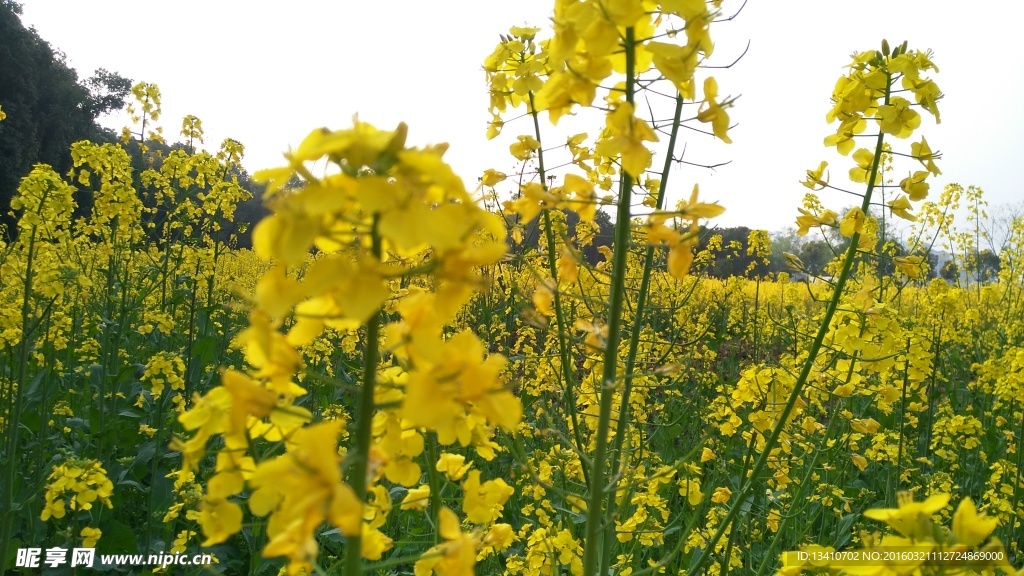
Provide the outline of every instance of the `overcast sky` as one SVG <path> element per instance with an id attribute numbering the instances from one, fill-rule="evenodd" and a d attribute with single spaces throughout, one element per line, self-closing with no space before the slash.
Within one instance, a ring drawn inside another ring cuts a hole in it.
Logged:
<path id="1" fill-rule="evenodd" d="M 24 0 L 23 22 L 62 52 L 83 78 L 102 66 L 134 80 L 158 83 L 163 95 L 163 132 L 174 142 L 184 115 L 193 114 L 202 119 L 208 148 L 215 150 L 226 136 L 246 145 L 245 166 L 251 171 L 280 164 L 282 153 L 316 127 L 347 128 L 353 114 L 384 129 L 407 121 L 412 143 L 450 142 L 447 158 L 470 187 L 485 168 L 512 171 L 507 138 L 532 132 L 525 122 L 508 124 L 499 140 L 485 140 L 488 100 L 481 63 L 510 25 L 546 25 L 553 0 L 234 1 Z M 852 162 L 823 147 L 822 138 L 834 131 L 825 122 L 831 91 L 851 52 L 877 48 L 884 37 L 893 45 L 907 39 L 911 48 L 932 49 L 940 72 L 933 77 L 946 95 L 939 105 L 943 121 L 937 127 L 926 113 L 920 132 L 942 156 L 932 192 L 951 182 L 983 187 L 992 206 L 1024 199 L 1021 165 L 1024 160 L 1024 75 L 1019 60 L 1020 30 L 1009 1 L 985 3 L 985 10 L 968 10 L 963 2 L 751 0 L 736 20 L 714 25 L 715 64 L 726 65 L 750 45 L 749 53 L 731 70 L 716 70 L 721 95 L 741 96 L 730 113 L 735 125 L 730 146 L 693 132 L 686 134 L 686 160 L 701 163 L 732 162 L 714 170 L 686 167 L 673 173 L 670 197 L 680 198 L 699 182 L 704 200 L 721 202 L 728 210 L 717 222 L 772 230 L 791 225 L 805 190 L 798 182 L 822 160 L 829 160 L 833 183 L 843 184 Z M 851 204 L 850 198 L 831 191 L 822 199 L 835 209 Z M 565 133 L 544 128 L 548 144 L 564 140 Z M 105 123 L 118 130 L 125 122 L 118 116 Z M 893 141 L 894 149 L 909 148 L 909 141 Z M 735 11 L 739 3 L 726 1 L 726 12 Z"/>

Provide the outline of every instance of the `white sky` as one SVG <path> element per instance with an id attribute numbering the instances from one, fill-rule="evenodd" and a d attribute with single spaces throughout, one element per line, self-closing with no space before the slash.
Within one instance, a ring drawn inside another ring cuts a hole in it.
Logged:
<path id="1" fill-rule="evenodd" d="M 470 187 L 486 167 L 512 172 L 515 162 L 508 153 L 509 138 L 532 131 L 525 121 L 508 124 L 499 140 L 485 140 L 488 100 L 481 63 L 511 25 L 546 25 L 553 0 L 228 1 L 24 0 L 23 22 L 61 51 L 84 78 L 101 66 L 132 79 L 158 83 L 162 93 L 164 134 L 176 141 L 182 117 L 192 113 L 202 119 L 208 148 L 216 150 L 224 137 L 233 137 L 246 145 L 245 167 L 251 171 L 280 164 L 282 153 L 316 127 L 345 128 L 354 114 L 383 129 L 407 121 L 412 143 L 450 142 L 447 158 Z M 932 180 L 933 197 L 948 182 L 982 186 L 993 206 L 1024 199 L 1021 163 L 1024 158 L 1024 78 L 1018 58 L 1020 40 L 1014 1 L 987 2 L 984 10 L 968 10 L 963 2 L 867 0 L 855 3 L 815 0 L 751 0 L 736 20 L 713 26 L 716 65 L 729 63 L 750 43 L 749 53 L 732 70 L 715 70 L 722 96 L 741 96 L 730 115 L 737 124 L 730 134 L 734 142 L 729 146 L 692 132 L 687 135 L 687 160 L 705 163 L 732 162 L 713 171 L 685 166 L 672 174 L 669 198 L 678 199 L 699 182 L 703 201 L 720 201 L 728 210 L 716 223 L 773 229 L 791 225 L 805 189 L 799 183 L 807 170 L 828 159 L 833 183 L 850 185 L 844 176 L 853 163 L 821 145 L 824 137 L 833 131 L 824 121 L 832 88 L 851 52 L 877 48 L 883 36 L 894 46 L 906 38 L 911 48 L 932 49 L 940 72 L 932 76 L 947 95 L 939 104 L 943 124 L 936 126 L 926 113 L 920 132 L 943 157 L 938 164 L 944 175 Z M 835 209 L 852 204 L 850 196 L 826 191 L 822 200 Z M 547 146 L 564 140 L 565 132 L 543 127 Z M 909 141 L 892 141 L 895 149 L 909 151 Z M 125 121 L 119 116 L 106 123 L 118 130 Z M 725 13 L 733 12 L 740 3 L 727 0 Z M 904 175 L 913 165 L 896 164 Z"/>

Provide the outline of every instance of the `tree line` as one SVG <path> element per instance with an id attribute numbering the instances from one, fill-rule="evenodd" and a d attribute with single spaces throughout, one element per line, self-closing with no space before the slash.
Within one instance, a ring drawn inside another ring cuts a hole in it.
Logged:
<path id="1" fill-rule="evenodd" d="M 8 241 L 16 231 L 9 204 L 17 191 L 20 180 L 38 163 L 48 164 L 59 173 L 66 174 L 72 168 L 71 143 L 86 139 L 98 143 L 114 143 L 119 135 L 98 123 L 102 116 L 125 108 L 133 81 L 117 73 L 100 68 L 87 78 L 80 78 L 77 71 L 68 65 L 66 55 L 43 39 L 34 28 L 26 28 L 21 20 L 21 4 L 12 0 L 0 0 L 0 105 L 7 117 L 0 123 L 0 229 Z M 220 232 L 226 238 L 241 224 L 257 222 L 266 213 L 261 203 L 262 188 L 251 180 L 246 172 L 240 170 L 239 181 L 254 197 L 237 208 L 235 226 Z M 93 198 L 87 191 L 78 191 L 74 217 L 85 216 L 92 210 Z M 159 158 L 184 145 L 151 141 L 146 145 Z M 126 146 L 136 168 L 143 167 L 143 157 L 136 142 Z M 250 241 L 247 234 L 237 236 L 243 248 Z"/>

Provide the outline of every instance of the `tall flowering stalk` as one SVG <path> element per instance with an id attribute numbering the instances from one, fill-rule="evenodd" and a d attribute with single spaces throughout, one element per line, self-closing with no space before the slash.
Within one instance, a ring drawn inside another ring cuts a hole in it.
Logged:
<path id="1" fill-rule="evenodd" d="M 539 29 L 514 27 L 484 63 L 491 92 L 492 121 L 487 136 L 494 137 L 505 125 L 502 115 L 509 106 L 525 105 L 533 125 L 532 134 L 519 136 L 509 151 L 522 162 L 536 160 L 536 174 L 524 174 L 514 199 L 504 204 L 507 211 L 516 215 L 518 228 L 542 214 L 546 258 L 546 272 L 538 278 L 533 301 L 539 313 L 554 316 L 563 399 L 586 487 L 585 497 L 563 494 L 569 507 L 585 510 L 580 574 L 608 573 L 615 551 L 617 502 L 628 462 L 623 453 L 626 438 L 633 434 L 629 411 L 656 249 L 667 247 L 667 269 L 672 276 L 683 279 L 690 271 L 700 220 L 720 215 L 723 207 L 698 201 L 697 188 L 673 210 L 663 209 L 685 103 L 698 104 L 696 120 L 710 124 L 713 135 L 728 143 L 728 101 L 719 102 L 717 81 L 710 77 L 703 78 L 703 98 L 698 100 L 696 70 L 713 51 L 709 30 L 719 2 L 650 2 L 624 1 L 556 1 L 551 40 L 536 40 Z M 597 189 L 610 190 L 617 184 L 613 245 L 601 274 L 607 281 L 594 296 L 604 300 L 591 317 L 569 322 L 571 303 L 579 298 L 572 290 L 584 273 L 576 255 L 579 249 L 554 230 L 552 210 L 575 210 L 582 222 L 593 221 L 597 208 Z M 552 123 L 581 107 L 602 109 L 606 122 L 592 149 L 582 145 L 586 133 L 571 137 L 566 144 L 573 156 L 571 163 L 584 174 L 565 174 L 562 186 L 553 186 L 558 177 L 549 171 L 539 117 L 545 111 Z M 648 122 L 638 116 L 638 97 L 660 78 L 672 83 L 675 93 L 672 120 Z M 633 289 L 628 264 L 631 247 L 639 241 L 646 243 L 631 325 L 626 314 L 627 292 Z M 569 335 L 573 329 L 587 331 L 584 382 L 576 375 L 577 357 Z M 670 134 L 661 173 L 648 173 L 654 156 L 649 146 L 659 141 L 658 128 Z M 482 180 L 490 187 L 500 183 L 505 177 L 489 170 Z M 600 87 L 614 85 L 605 95 L 606 108 L 594 104 Z M 633 213 L 638 197 L 648 197 L 646 214 Z M 632 218 L 645 215 L 648 223 L 638 229 Z M 587 418 L 581 418 L 577 406 L 581 401 Z"/>
<path id="2" fill-rule="evenodd" d="M 8 379 L 0 375 L 0 397 L 4 405 L 0 427 L 3 437 L 1 458 L 3 479 L 0 483 L 0 509 L 4 512 L 0 526 L 0 567 L 3 567 L 15 529 L 15 491 L 20 462 L 26 459 L 22 442 L 22 418 L 31 384 L 29 368 L 36 341 L 55 304 L 62 300 L 64 289 L 60 272 L 62 264 L 62 249 L 70 234 L 72 213 L 75 205 L 72 195 L 73 188 L 66 183 L 48 166 L 39 164 L 20 184 L 11 206 L 20 215 L 17 222 L 18 238 L 2 255 L 0 270 L 5 277 L 20 280 L 15 289 L 20 295 L 17 330 L 5 331 L 6 337 L 0 341 L 0 350 L 11 349 L 14 360 Z M 48 337 L 44 329 L 42 339 Z"/>
<path id="3" fill-rule="evenodd" d="M 865 333 L 864 327 L 876 322 L 889 324 L 884 307 L 874 295 L 879 283 L 866 281 L 857 293 L 851 294 L 844 290 L 854 275 L 854 266 L 862 254 L 873 255 L 877 244 L 877 224 L 868 216 L 876 189 L 882 187 L 881 167 L 887 152 L 886 135 L 905 141 L 921 126 L 921 116 L 914 108 L 919 106 L 939 120 L 937 101 L 942 95 L 936 84 L 923 74 L 935 69 L 928 54 L 908 49 L 906 43 L 892 49 L 884 41 L 882 49 L 855 53 L 848 73 L 838 80 L 832 96 L 833 106 L 826 116 L 827 121 L 840 123 L 835 133 L 825 138 L 825 146 L 835 146 L 842 155 L 853 153 L 854 166 L 849 170 L 850 181 L 865 184 L 861 205 L 853 208 L 840 218 L 836 212 L 822 207 L 814 195 L 796 221 L 803 235 L 811 228 L 834 226 L 850 242 L 839 264 L 832 292 L 797 377 L 789 386 L 784 402 L 773 416 L 771 430 L 764 439 L 764 445 L 739 493 L 741 501 L 752 492 L 758 477 L 784 435 L 787 423 L 804 403 L 802 396 L 813 371 L 825 371 L 821 355 L 827 337 L 832 338 L 842 365 L 848 367 L 847 377 L 832 393 L 838 397 L 849 396 L 853 389 L 856 365 L 862 361 L 863 345 L 857 351 L 852 345 L 855 339 L 835 337 L 844 331 L 843 325 L 833 326 L 839 306 L 857 311 L 866 319 L 855 332 L 860 339 Z M 909 156 L 919 161 L 927 171 L 910 175 L 899 184 L 903 192 L 886 204 L 893 215 L 913 221 L 912 202 L 923 200 L 928 192 L 927 176 L 940 173 L 933 161 L 936 157 L 923 137 L 911 145 Z M 832 187 L 825 172 L 828 163 L 823 162 L 814 170 L 809 170 L 804 185 L 814 190 Z M 854 150 L 856 137 L 874 125 L 874 149 L 861 148 Z M 709 544 L 710 550 L 738 513 L 738 506 L 733 506 Z M 867 432 L 877 431 L 878 425 L 873 421 L 853 421 L 853 428 Z M 887 349 L 873 350 L 871 355 L 890 353 L 901 343 L 890 342 Z M 700 570 L 710 558 L 703 553 L 694 568 Z M 853 462 L 863 469 L 868 462 L 856 454 Z M 916 104 L 901 95 L 900 86 L 914 96 Z M 916 267 L 907 266 L 907 274 L 916 274 Z"/>
<path id="4" fill-rule="evenodd" d="M 442 445 L 461 439 L 486 444 L 494 426 L 514 430 L 522 410 L 502 379 L 503 357 L 486 354 L 484 345 L 468 330 L 444 338 L 445 327 L 482 282 L 475 268 L 496 262 L 506 251 L 502 223 L 476 205 L 460 180 L 442 160 L 445 145 L 419 149 L 405 147 L 406 126 L 384 132 L 358 120 L 350 130 L 314 130 L 288 158 L 288 166 L 259 173 L 274 213 L 254 228 L 254 250 L 272 265 L 257 285 L 248 328 L 240 335 L 249 369 L 224 371 L 221 386 L 202 396 L 180 420 L 193 437 L 176 443 L 188 468 L 195 468 L 211 436 L 224 437 L 215 475 L 208 481 L 201 521 L 208 546 L 223 541 L 242 528 L 239 495 L 247 485 L 253 490 L 247 506 L 255 516 L 269 516 L 265 556 L 287 556 L 289 574 L 312 569 L 319 552 L 313 533 L 326 519 L 347 537 L 343 571 L 350 576 L 364 571 L 364 559 L 376 560 L 392 546 L 392 539 L 380 531 L 391 507 L 381 478 L 413 488 L 422 471 L 413 459 L 424 451 L 423 433 L 433 431 Z M 301 405 L 307 390 L 296 381 L 304 371 L 297 348 L 315 340 L 325 329 L 358 334 L 363 343 L 361 379 L 355 385 L 335 383 L 356 393 L 352 445 L 338 456 L 339 421 L 304 426 L 312 414 Z M 477 540 L 475 533 L 462 534 L 452 512 L 439 509 L 441 544 L 427 555 L 472 570 Z M 285 453 L 261 460 L 248 448 L 258 442 L 284 442 Z M 315 176 L 313 163 L 326 160 L 329 169 Z M 295 176 L 304 182 L 300 189 L 283 188 Z"/>

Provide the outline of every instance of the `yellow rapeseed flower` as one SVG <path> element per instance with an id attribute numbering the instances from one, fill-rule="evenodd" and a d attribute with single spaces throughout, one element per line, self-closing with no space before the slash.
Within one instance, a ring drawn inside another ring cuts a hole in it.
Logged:
<path id="1" fill-rule="evenodd" d="M 870 509 L 864 512 L 865 517 L 877 520 L 883 521 L 903 536 L 911 537 L 924 536 L 921 532 L 924 526 L 920 521 L 937 512 L 946 506 L 950 498 L 949 494 L 936 494 L 929 496 L 924 502 L 914 502 L 912 492 L 900 492 L 898 496 L 898 508 L 880 509 Z"/>

